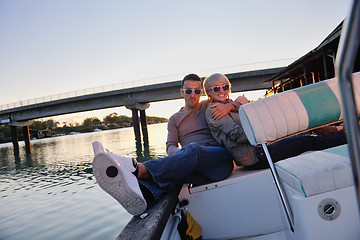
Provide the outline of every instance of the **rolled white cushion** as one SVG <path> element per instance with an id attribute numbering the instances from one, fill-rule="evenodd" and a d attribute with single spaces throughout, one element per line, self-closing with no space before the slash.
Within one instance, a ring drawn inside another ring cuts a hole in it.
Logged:
<path id="1" fill-rule="evenodd" d="M 253 145 L 269 142 L 288 135 L 304 130 L 342 119 L 342 115 L 340 93 L 336 78 L 335 78 L 280 93 L 258 100 L 248 104 L 242 105 L 239 110 L 240 120 L 250 143 Z M 360 114 L 360 73 L 353 73 L 354 92 Z"/>

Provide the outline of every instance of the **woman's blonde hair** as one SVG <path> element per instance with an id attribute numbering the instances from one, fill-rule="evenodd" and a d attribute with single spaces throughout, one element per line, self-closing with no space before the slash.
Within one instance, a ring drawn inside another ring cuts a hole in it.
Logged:
<path id="1" fill-rule="evenodd" d="M 226 80 L 230 85 L 231 87 L 231 84 L 227 77 L 223 74 L 219 73 L 215 73 L 211 75 L 207 77 L 206 77 L 203 83 L 203 87 L 206 94 L 208 97 L 208 92 L 210 89 L 214 84 L 214 82 L 222 78 L 226 79 Z"/>

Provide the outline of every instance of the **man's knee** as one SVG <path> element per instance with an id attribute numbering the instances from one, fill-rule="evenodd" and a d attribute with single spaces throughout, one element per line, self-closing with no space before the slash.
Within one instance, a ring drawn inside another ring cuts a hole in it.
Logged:
<path id="1" fill-rule="evenodd" d="M 182 147 L 182 149 L 189 151 L 194 151 L 198 152 L 200 147 L 196 142 L 192 142 Z"/>

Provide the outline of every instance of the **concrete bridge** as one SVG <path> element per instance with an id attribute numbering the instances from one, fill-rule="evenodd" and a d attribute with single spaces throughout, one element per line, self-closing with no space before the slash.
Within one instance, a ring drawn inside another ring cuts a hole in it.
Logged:
<path id="1" fill-rule="evenodd" d="M 0 111 L 0 124 L 6 124 L 11 126 L 15 154 L 18 153 L 18 146 L 16 132 L 16 127 L 23 127 L 23 131 L 27 153 L 31 153 L 29 131 L 29 125 L 33 119 L 55 116 L 65 114 L 81 112 L 115 107 L 124 106 L 132 111 L 133 123 L 136 141 L 141 143 L 139 117 L 138 113 L 140 112 L 141 127 L 143 133 L 144 145 L 148 145 L 147 134 L 146 117 L 145 110 L 149 107 L 151 102 L 155 102 L 178 99 L 182 98 L 179 90 L 181 86 L 181 80 L 174 79 L 174 81 L 163 83 L 146 85 L 115 90 L 105 90 L 95 93 L 84 94 L 80 96 L 69 96 L 59 99 L 49 99 L 49 97 L 40 102 L 24 104 L 10 104 L 4 107 Z M 236 73 L 226 74 L 232 84 L 232 92 L 236 92 L 253 90 L 268 89 L 272 87 L 271 82 L 265 81 L 284 68 L 273 68 Z"/>

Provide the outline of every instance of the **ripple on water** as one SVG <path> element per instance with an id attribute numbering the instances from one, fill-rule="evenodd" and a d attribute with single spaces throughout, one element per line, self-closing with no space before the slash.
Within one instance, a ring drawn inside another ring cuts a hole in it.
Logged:
<path id="1" fill-rule="evenodd" d="M 99 140 L 110 150 L 118 154 L 136 156 L 137 152 L 132 128 L 90 134 L 84 134 L 32 141 L 32 155 L 26 155 L 23 142 L 20 142 L 20 156 L 13 157 L 11 144 L 0 144 L 0 239 L 13 240 L 22 239 L 51 240 L 64 239 L 115 239 L 132 216 L 127 213 L 112 197 L 107 194 L 97 185 L 93 175 L 91 162 L 93 157 L 91 142 Z M 147 159 L 165 156 L 166 124 L 158 126 L 149 126 L 150 149 L 146 157 L 138 155 L 138 159 Z"/>

